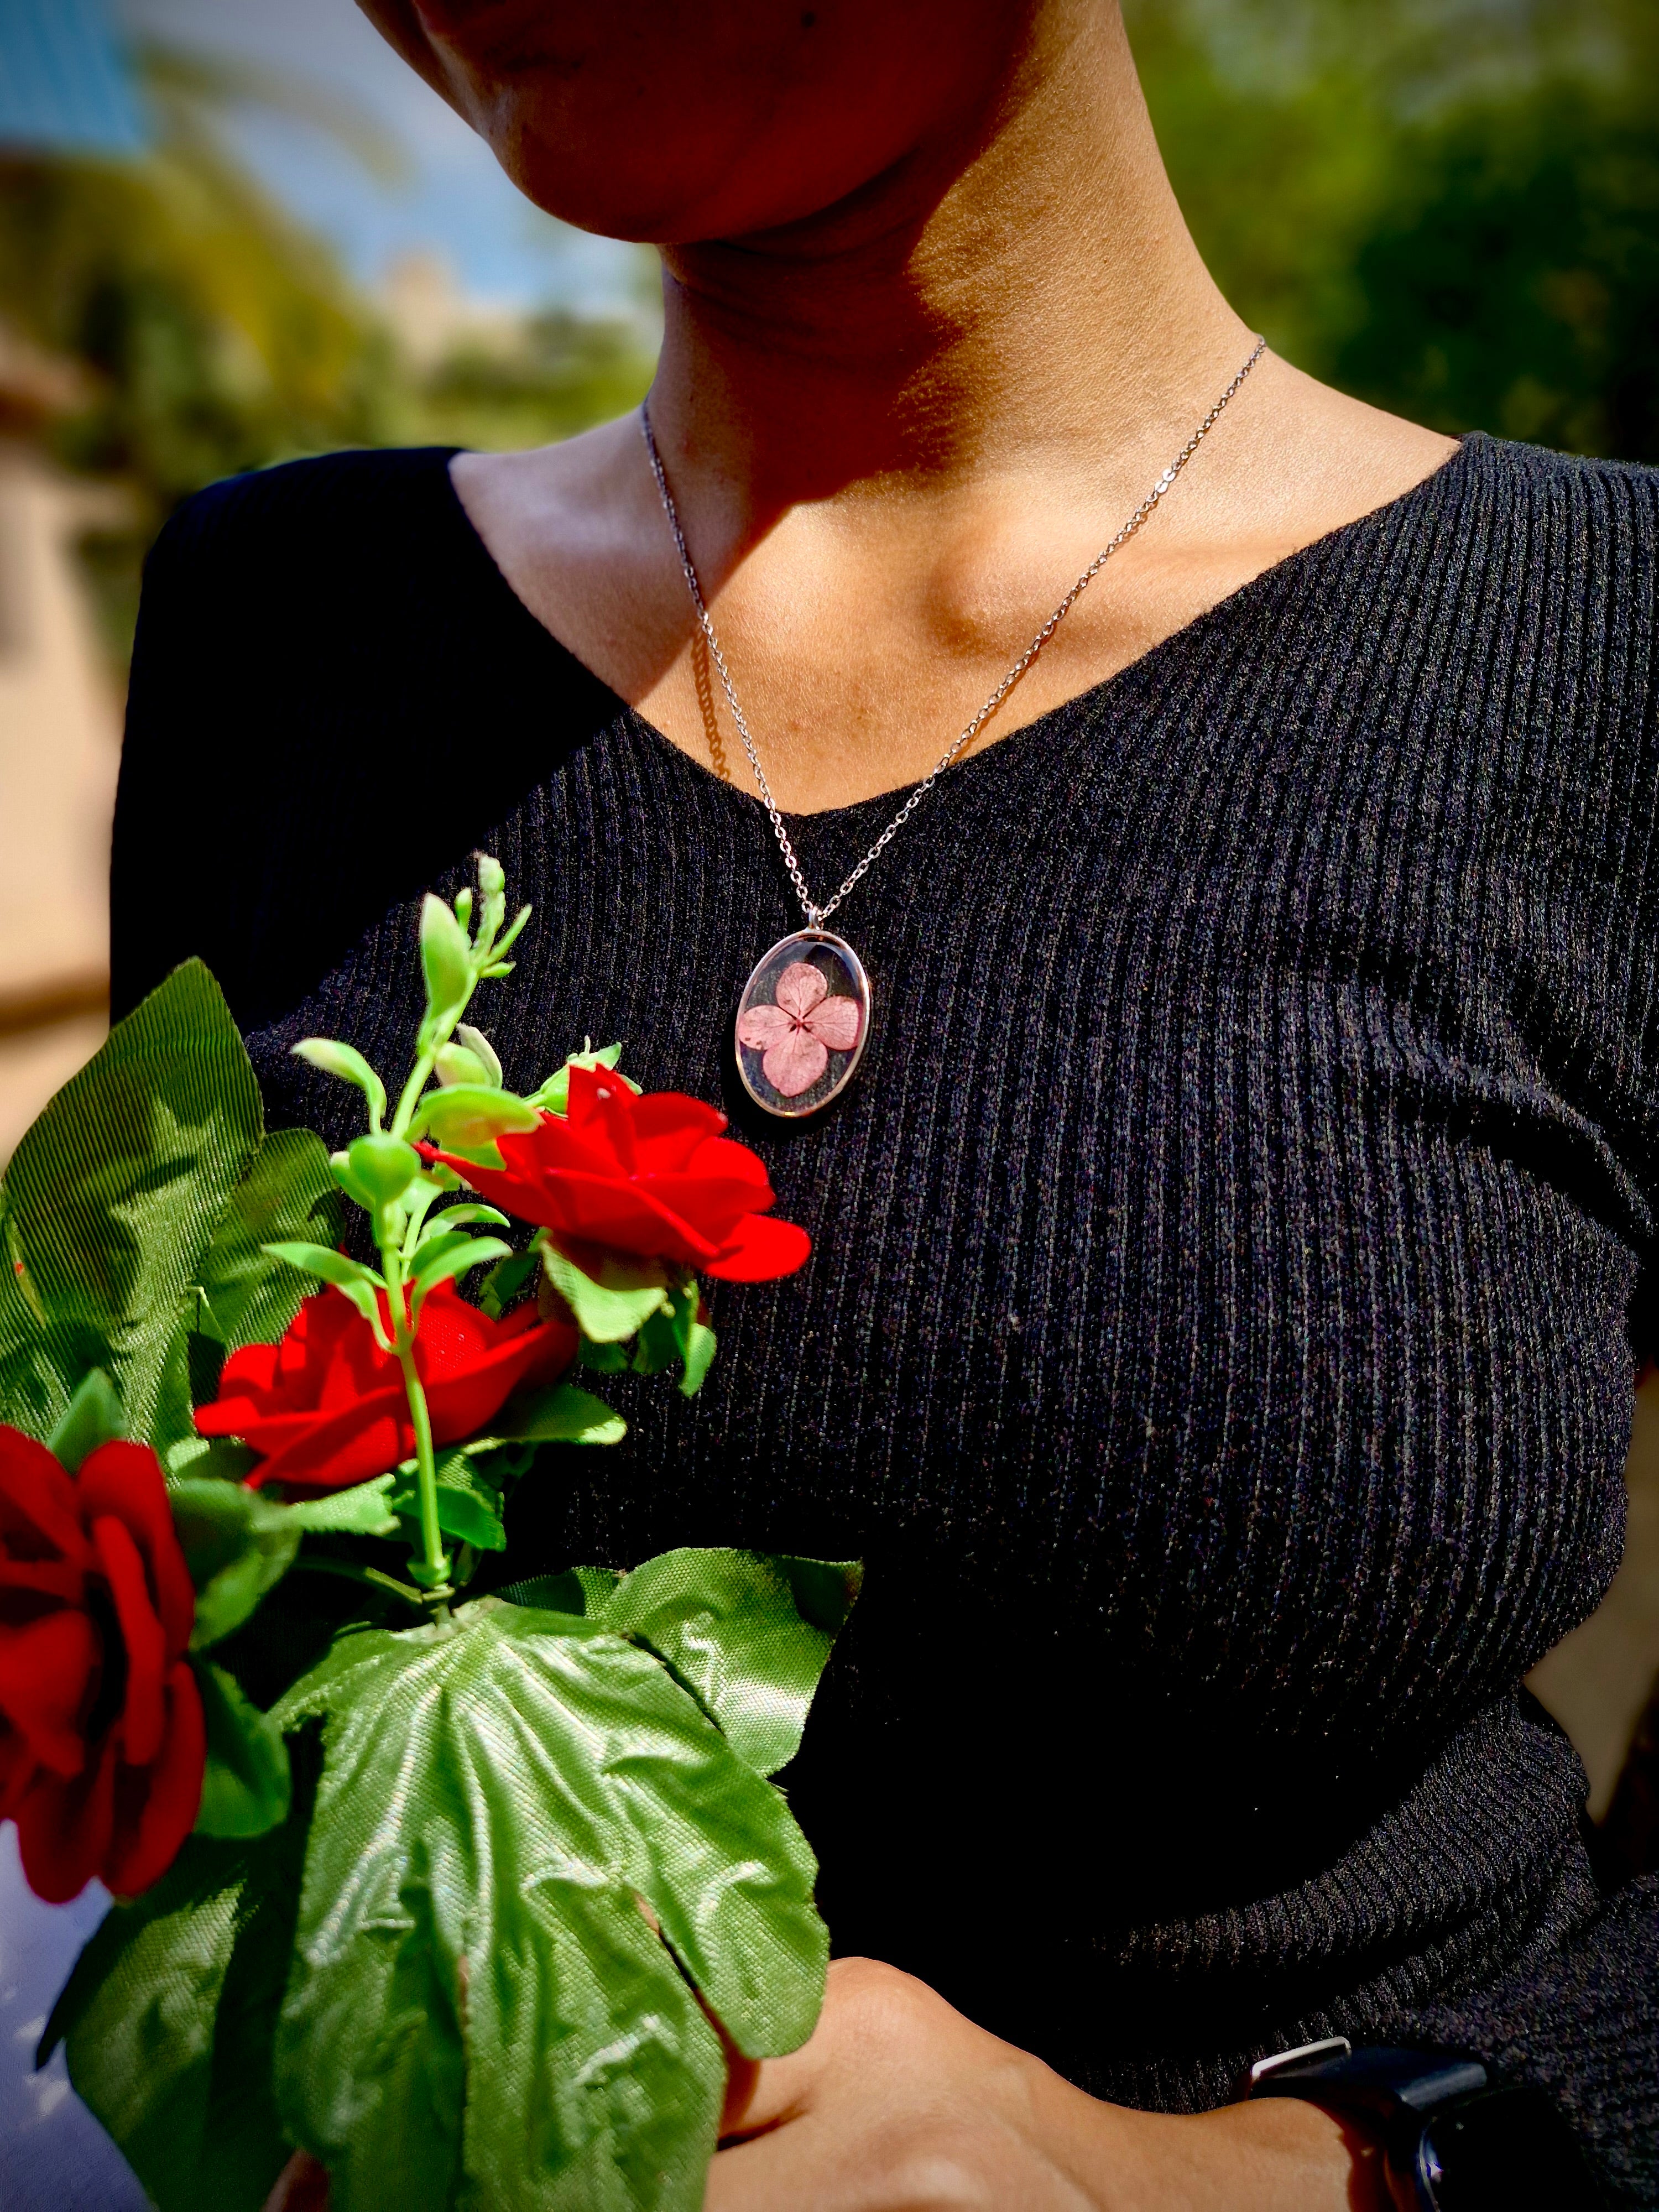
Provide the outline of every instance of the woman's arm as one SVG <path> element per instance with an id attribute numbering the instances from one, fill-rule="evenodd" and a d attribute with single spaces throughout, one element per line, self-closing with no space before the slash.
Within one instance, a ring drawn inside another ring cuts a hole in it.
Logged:
<path id="1" fill-rule="evenodd" d="M 811 2041 L 789 2058 L 734 2064 L 724 2123 L 727 2144 L 714 2160 L 705 2212 L 952 2212 L 955 2207 L 1017 2212 L 1384 2212 L 1380 2154 L 1361 2134 L 1321 2109 L 1286 2101 L 1235 2106 L 1191 2118 L 1146 2113 L 1105 2104 L 1072 2087 L 1046 2066 L 974 2026 L 918 1980 L 874 1961 L 848 1959 L 832 1965 L 824 2011 Z"/>

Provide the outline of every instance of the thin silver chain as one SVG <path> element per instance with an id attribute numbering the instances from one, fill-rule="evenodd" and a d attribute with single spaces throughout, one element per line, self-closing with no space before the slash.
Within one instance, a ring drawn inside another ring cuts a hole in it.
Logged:
<path id="1" fill-rule="evenodd" d="M 1110 541 L 1081 572 L 1019 658 L 928 775 L 909 793 L 901 808 L 824 906 L 813 902 L 781 814 L 772 795 L 699 583 L 645 405 L 641 408 L 641 430 L 665 513 L 671 527 L 692 603 L 768 813 L 791 881 L 811 930 L 819 929 L 848 896 L 934 786 L 938 779 L 981 731 L 1038 656 L 1066 614 L 1110 558 L 1139 532 L 1199 449 L 1267 349 L 1266 338 L 1258 337 L 1252 352 L 1143 501 Z"/>

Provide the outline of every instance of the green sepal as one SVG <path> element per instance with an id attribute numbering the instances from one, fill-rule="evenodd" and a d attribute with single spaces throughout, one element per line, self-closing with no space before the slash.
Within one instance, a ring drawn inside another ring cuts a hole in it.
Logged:
<path id="1" fill-rule="evenodd" d="M 264 1596 L 289 1569 L 299 1548 L 302 1531 L 292 1511 L 234 1482 L 204 1474 L 188 1474 L 170 1484 L 169 1495 L 175 1529 L 197 1595 L 191 1649 L 199 1653 L 222 1640 L 248 1619 Z"/>
<path id="2" fill-rule="evenodd" d="M 762 1774 L 773 1773 L 795 1754 L 817 1684 L 862 1583 L 861 1565 L 723 1549 L 688 1548 L 661 1554 L 623 1577 L 599 1616 L 606 1630 L 635 1638 L 657 1653 L 693 1692 L 743 1759 Z"/>
<path id="3" fill-rule="evenodd" d="M 271 2042 L 291 1960 L 316 1760 L 313 1744 L 295 1744 L 294 1802 L 286 1823 L 249 1842 L 190 1837 L 167 1875 L 137 1899 L 112 1907 L 83 1949 L 48 2020 L 36 2058 L 40 2065 L 64 2041 L 73 2086 L 123 2152 L 159 2212 L 260 2212 L 291 2152 L 276 2113 Z"/>
<path id="4" fill-rule="evenodd" d="M 669 1304 L 666 1272 L 660 1264 L 605 1255 L 598 1277 L 587 1274 L 544 1238 L 539 1245 L 547 1277 L 569 1305 L 582 1335 L 596 1342 L 620 1342 L 635 1336 L 650 1317 Z"/>
<path id="5" fill-rule="evenodd" d="M 566 1381 L 514 1394 L 490 1420 L 491 1438 L 501 1441 L 534 1441 L 607 1445 L 619 1442 L 627 1432 L 626 1420 L 597 1396 Z"/>
<path id="6" fill-rule="evenodd" d="M 381 1079 L 362 1054 L 354 1048 L 338 1041 L 309 1037 L 291 1047 L 292 1053 L 319 1069 L 355 1085 L 366 1097 L 373 1124 L 378 1128 L 386 1111 L 386 1096 Z"/>
<path id="7" fill-rule="evenodd" d="M 268 1717 L 249 1701 L 230 1674 L 210 1662 L 198 1662 L 195 1670 L 203 1705 L 206 1732 L 206 1761 L 196 1833 L 223 1838 L 252 1838 L 285 1822 L 290 1808 L 291 1783 L 289 1753 L 281 1732 Z"/>
<path id="8" fill-rule="evenodd" d="M 83 1377 L 45 1443 L 69 1474 L 77 1474 L 87 1458 L 102 1443 L 122 1437 L 125 1434 L 124 1412 L 112 1382 L 101 1368 L 94 1368 Z"/>
<path id="9" fill-rule="evenodd" d="M 631 1364 L 630 1353 L 625 1343 L 618 1342 L 596 1343 L 585 1337 L 580 1340 L 577 1357 L 580 1364 L 591 1370 L 602 1373 L 617 1373 L 628 1371 Z"/>

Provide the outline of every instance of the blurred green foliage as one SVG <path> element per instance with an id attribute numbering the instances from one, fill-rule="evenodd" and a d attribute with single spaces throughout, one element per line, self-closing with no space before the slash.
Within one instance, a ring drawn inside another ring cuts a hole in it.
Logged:
<path id="1" fill-rule="evenodd" d="M 1452 433 L 1478 428 L 1574 451 L 1659 461 L 1659 11 L 1650 0 L 1127 0 L 1126 12 L 1165 157 L 1200 246 L 1235 305 L 1297 365 L 1363 397 Z"/>

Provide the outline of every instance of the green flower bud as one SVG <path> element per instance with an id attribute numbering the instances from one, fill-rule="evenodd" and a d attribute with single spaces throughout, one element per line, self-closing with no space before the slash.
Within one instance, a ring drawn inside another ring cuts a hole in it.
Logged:
<path id="1" fill-rule="evenodd" d="M 452 1042 L 441 1049 L 435 1058 L 435 1071 L 439 1083 L 444 1086 L 466 1085 L 477 1087 L 493 1087 L 491 1075 L 478 1055 L 464 1044 Z"/>
<path id="2" fill-rule="evenodd" d="M 378 1205 L 389 1205 L 398 1200 L 421 1170 L 421 1158 L 411 1146 L 397 1138 L 384 1134 L 365 1136 L 354 1141 L 346 1156 L 350 1174 Z"/>
<path id="3" fill-rule="evenodd" d="M 504 869 L 494 857 L 482 853 L 477 855 L 477 873 L 479 888 L 486 897 L 501 896 L 505 890 L 506 878 Z"/>
<path id="4" fill-rule="evenodd" d="M 451 907 L 429 892 L 423 900 L 420 933 L 421 951 L 429 1006 L 435 1012 L 461 1007 L 469 994 L 472 981 L 471 945 Z"/>

